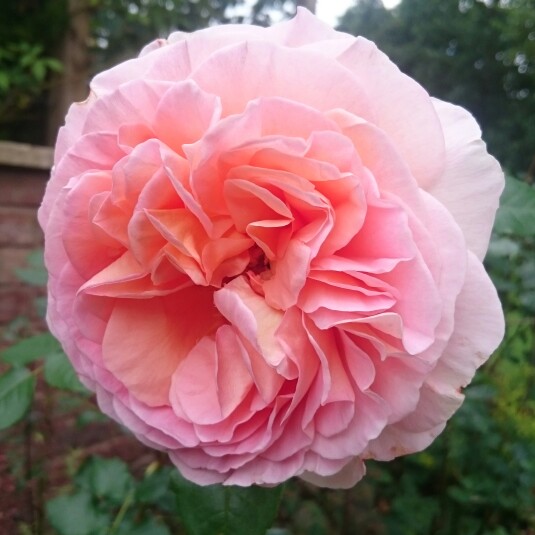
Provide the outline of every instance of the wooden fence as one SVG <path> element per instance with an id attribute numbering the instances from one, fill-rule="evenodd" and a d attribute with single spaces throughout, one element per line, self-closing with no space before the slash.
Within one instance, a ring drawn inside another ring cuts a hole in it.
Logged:
<path id="1" fill-rule="evenodd" d="M 36 314 L 34 304 L 35 296 L 44 293 L 42 289 L 25 284 L 17 278 L 15 271 L 26 266 L 28 255 L 36 249 L 42 247 L 43 237 L 37 221 L 37 210 L 41 201 L 52 164 L 53 152 L 51 148 L 34 146 L 9 142 L 0 142 L 0 326 L 8 324 L 19 316 L 34 318 Z"/>

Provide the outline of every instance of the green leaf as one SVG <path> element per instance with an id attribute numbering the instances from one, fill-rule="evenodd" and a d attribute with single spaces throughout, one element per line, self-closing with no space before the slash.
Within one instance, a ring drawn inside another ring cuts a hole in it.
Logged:
<path id="1" fill-rule="evenodd" d="M 61 535 L 101 535 L 107 532 L 107 527 L 111 524 L 111 519 L 110 515 L 98 509 L 92 501 L 90 495 L 83 490 L 72 495 L 59 496 L 47 502 L 46 507 L 47 518 L 54 529 Z"/>
<path id="2" fill-rule="evenodd" d="M 47 280 L 48 276 L 45 270 L 34 268 L 20 268 L 15 270 L 16 275 L 19 280 L 33 286 L 42 286 L 46 285 Z"/>
<path id="3" fill-rule="evenodd" d="M 128 493 L 134 485 L 134 480 L 125 463 L 118 459 L 106 459 L 96 456 L 91 458 L 84 464 L 75 478 L 76 482 L 84 489 L 99 498 L 107 499 L 118 505 L 122 504 Z"/>
<path id="4" fill-rule="evenodd" d="M 27 256 L 27 267 L 21 268 L 16 270 L 16 274 L 19 279 L 24 282 L 31 285 L 41 287 L 46 284 L 48 276 L 44 263 L 44 254 L 42 249 L 35 249 Z"/>
<path id="5" fill-rule="evenodd" d="M 117 532 L 117 535 L 172 535 L 168 527 L 151 517 L 136 525 L 132 522 L 123 522 Z"/>
<path id="6" fill-rule="evenodd" d="M 0 72 L 0 91 L 5 91 L 6 93 L 10 86 L 10 80 L 8 75 L 4 72 Z"/>
<path id="7" fill-rule="evenodd" d="M 63 352 L 59 351 L 47 356 L 44 367 L 44 377 L 46 381 L 50 386 L 64 390 L 83 393 L 87 392 L 86 388 L 81 384 L 71 364 Z"/>
<path id="8" fill-rule="evenodd" d="M 60 345 L 56 339 L 49 333 L 45 333 L 25 339 L 11 346 L 0 353 L 0 358 L 11 365 L 16 367 L 20 367 L 51 354 L 60 351 Z"/>
<path id="9" fill-rule="evenodd" d="M 498 233 L 507 234 L 513 234 L 520 237 L 535 236 L 535 189 L 527 184 L 507 176 L 505 189 L 500 201 L 500 207 L 497 214 L 495 225 L 495 229 Z"/>
<path id="10" fill-rule="evenodd" d="M 267 488 L 255 486 L 245 488 L 241 487 L 214 485 L 202 487 L 191 483 L 175 472 L 172 477 L 172 487 L 175 493 L 179 512 L 189 535 L 264 535 L 271 526 L 275 518 L 279 505 L 283 487 Z"/>
<path id="11" fill-rule="evenodd" d="M 42 60 L 41 60 L 34 62 L 31 68 L 32 73 L 39 83 L 41 81 L 45 78 L 46 74 L 46 65 Z"/>
<path id="12" fill-rule="evenodd" d="M 166 499 L 166 495 L 169 493 L 170 475 L 172 469 L 168 467 L 162 467 L 139 482 L 136 489 L 136 501 L 147 504 L 156 505 L 161 504 L 162 501 Z"/>
<path id="13" fill-rule="evenodd" d="M 21 419 L 26 413 L 32 402 L 35 384 L 35 377 L 25 368 L 13 368 L 0 377 L 0 429 L 4 429 L 9 427 Z"/>
<path id="14" fill-rule="evenodd" d="M 56 72 L 61 72 L 63 69 L 63 64 L 58 60 L 54 58 L 47 58 L 45 61 L 47 66 L 51 71 Z"/>

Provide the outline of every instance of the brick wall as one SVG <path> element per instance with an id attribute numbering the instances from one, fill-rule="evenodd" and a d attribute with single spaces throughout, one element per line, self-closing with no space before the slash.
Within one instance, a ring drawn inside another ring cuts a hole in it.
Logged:
<path id="1" fill-rule="evenodd" d="M 44 290 L 24 284 L 15 276 L 15 269 L 26 267 L 26 260 L 29 253 L 37 248 L 42 247 L 42 233 L 37 222 L 36 213 L 42 198 L 52 162 L 52 149 L 8 142 L 0 142 L 0 326 L 7 324 L 19 316 L 25 316 L 31 319 L 35 318 L 34 300 L 36 296 L 43 294 Z"/>

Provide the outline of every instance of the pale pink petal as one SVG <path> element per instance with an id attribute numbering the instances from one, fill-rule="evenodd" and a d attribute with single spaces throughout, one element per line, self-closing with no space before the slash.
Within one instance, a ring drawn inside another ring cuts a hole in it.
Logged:
<path id="1" fill-rule="evenodd" d="M 305 472 L 299 476 L 303 480 L 318 486 L 323 487 L 337 489 L 350 489 L 365 476 L 366 470 L 364 463 L 359 457 L 356 457 L 349 462 L 335 473 L 331 475 L 321 475 L 315 471 L 309 471 Z M 313 468 L 317 470 L 316 466 L 312 465 L 309 470 Z"/>
<path id="2" fill-rule="evenodd" d="M 451 384 L 454 389 L 466 386 L 472 378 L 477 368 L 483 364 L 497 347 L 503 338 L 504 332 L 504 320 L 502 308 L 495 289 L 482 265 L 473 254 L 469 252 L 466 278 L 464 284 L 455 304 L 455 330 L 437 366 L 429 378 L 429 383 L 437 387 L 442 381 Z"/>
<path id="3" fill-rule="evenodd" d="M 174 45 L 159 47 L 150 53 L 135 59 L 128 60 L 95 76 L 90 85 L 91 89 L 99 97 L 113 91 L 121 85 L 135 79 L 162 81 L 180 81 L 186 79 L 191 71 L 188 48 L 186 42 L 179 42 Z"/>
<path id="4" fill-rule="evenodd" d="M 336 56 L 336 60 L 350 70 L 366 93 L 370 96 L 372 111 L 374 118 L 373 123 L 385 132 L 398 149 L 414 176 L 422 187 L 429 186 L 439 179 L 444 168 L 445 149 L 443 133 L 439 119 L 428 94 L 418 83 L 404 74 L 371 42 L 359 36 L 348 48 Z M 325 55 L 329 54 L 329 44 L 336 46 L 337 41 L 330 41 L 318 47 Z M 350 111 L 353 110 L 339 106 Z"/>
<path id="5" fill-rule="evenodd" d="M 153 128 L 156 136 L 172 149 L 181 154 L 183 145 L 194 142 L 201 138 L 206 131 L 217 122 L 221 113 L 219 99 L 216 95 L 204 93 L 191 80 L 176 84 L 173 84 L 153 108 L 155 112 Z"/>
<path id="6" fill-rule="evenodd" d="M 99 235 L 99 228 L 92 223 L 90 210 L 92 201 L 96 200 L 95 210 L 104 199 L 101 194 L 107 195 L 111 185 L 109 173 L 86 173 L 67 194 L 65 204 L 63 208 L 63 218 L 62 240 L 65 251 L 73 267 L 85 278 L 90 278 L 116 259 L 124 252 L 124 246 L 118 241 L 110 240 L 101 230 Z"/>
<path id="7" fill-rule="evenodd" d="M 82 134 L 87 134 L 97 132 L 102 132 L 116 133 L 120 125 L 135 123 L 149 125 L 154 121 L 158 105 L 164 95 L 173 85 L 169 82 L 151 82 L 142 79 L 133 80 L 122 85 L 114 91 L 104 95 L 97 99 L 87 113 Z"/>
<path id="8" fill-rule="evenodd" d="M 224 116 L 242 112 L 249 101 L 262 97 L 282 97 L 299 102 L 325 112 L 333 108 L 343 108 L 363 117 L 372 119 L 368 95 L 354 76 L 346 68 L 331 61 L 318 54 L 298 49 L 288 49 L 269 43 L 252 41 L 225 48 L 211 55 L 207 60 L 194 70 L 191 76 L 203 90 L 221 95 Z M 307 80 L 306 85 L 301 84 L 302 80 Z M 336 85 L 330 82 L 336 78 Z"/>
<path id="9" fill-rule="evenodd" d="M 54 155 L 54 165 L 57 165 L 65 154 L 78 140 L 81 137 L 83 128 L 88 112 L 97 98 L 94 92 L 90 91 L 86 100 L 79 102 L 75 102 L 70 106 L 65 119 L 65 126 L 61 127 L 58 133 Z"/>
<path id="10" fill-rule="evenodd" d="M 353 144 L 363 166 L 370 170 L 375 181 L 381 193 L 390 192 L 402 200 L 414 210 L 418 209 L 419 202 L 418 189 L 418 183 L 407 163 L 388 134 L 375 125 L 351 114 L 344 110 L 337 109 L 330 111 L 327 115 L 338 124 L 344 134 Z"/>
<path id="11" fill-rule="evenodd" d="M 470 381 L 478 367 L 485 362 L 501 341 L 504 333 L 504 322 L 503 313 L 495 289 L 479 261 L 473 254 L 469 254 L 467 277 L 462 291 L 457 300 L 455 312 L 456 328 L 440 361 L 424 383 L 419 402 L 415 410 L 393 427 L 386 429 L 384 434 L 370 445 L 369 453 L 376 458 L 387 460 L 401 454 L 411 453 L 427 447 L 442 430 L 446 422 L 462 403 L 463 397 L 460 391 Z"/>
<path id="12" fill-rule="evenodd" d="M 107 134 L 88 134 L 76 139 L 77 143 L 71 147 L 53 168 L 51 179 L 47 184 L 44 198 L 38 213 L 39 222 L 44 229 L 53 205 L 61 189 L 67 185 L 72 180 L 76 181 L 76 177 L 80 177 L 85 172 L 96 170 L 110 170 L 117 161 L 125 154 L 117 145 L 115 136 Z"/>
<path id="13" fill-rule="evenodd" d="M 443 126 L 446 140 L 446 162 L 443 176 L 440 181 L 432 184 L 426 189 L 450 211 L 463 232 L 469 249 L 480 259 L 484 257 L 487 250 L 494 218 L 499 204 L 499 198 L 504 186 L 504 176 L 498 162 L 487 153 L 485 144 L 481 139 L 481 133 L 477 124 L 471 115 L 465 109 L 437 100 L 432 100 Z"/>

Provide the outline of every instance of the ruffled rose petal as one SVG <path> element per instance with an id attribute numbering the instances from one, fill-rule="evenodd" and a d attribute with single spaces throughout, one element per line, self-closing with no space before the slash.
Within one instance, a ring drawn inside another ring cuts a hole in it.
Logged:
<path id="1" fill-rule="evenodd" d="M 446 143 L 446 157 L 445 170 L 442 179 L 431 185 L 428 189 L 429 193 L 445 205 L 463 231 L 468 247 L 481 261 L 487 250 L 494 218 L 498 207 L 500 195 L 504 187 L 504 176 L 498 162 L 487 153 L 485 144 L 481 139 L 481 131 L 472 116 L 462 108 L 434 99 L 433 103 L 443 126 Z"/>
<path id="2" fill-rule="evenodd" d="M 223 320 L 213 305 L 213 292 L 209 289 L 190 287 L 180 291 L 173 296 L 134 301 L 118 299 L 115 304 L 103 340 L 103 360 L 108 369 L 139 399 L 150 406 L 168 405 L 171 377 L 178 365 L 187 355 L 198 339 L 213 332 Z"/>

